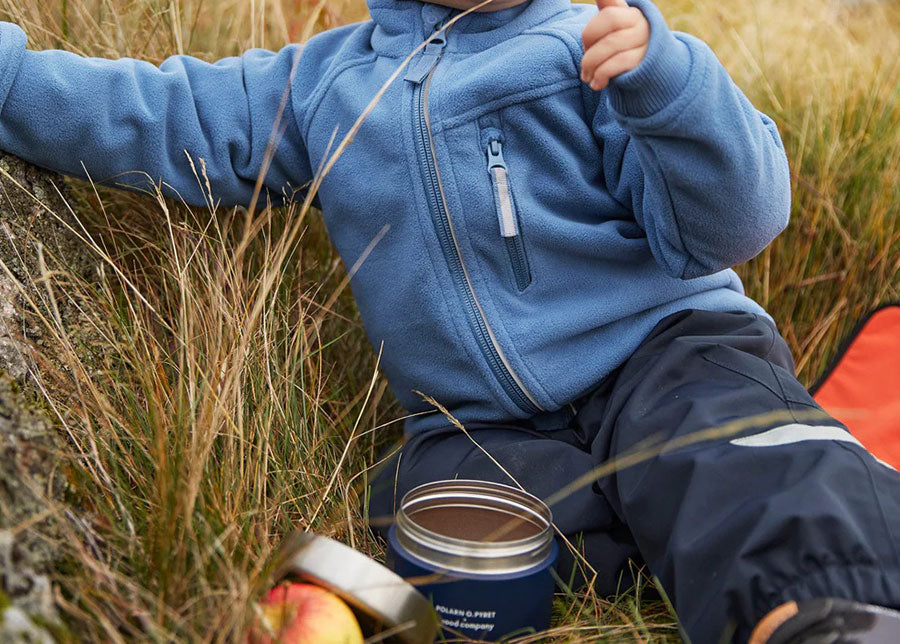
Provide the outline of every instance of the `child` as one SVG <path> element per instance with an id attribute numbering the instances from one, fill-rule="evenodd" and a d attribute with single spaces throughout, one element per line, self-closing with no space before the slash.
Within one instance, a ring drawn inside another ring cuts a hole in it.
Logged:
<path id="1" fill-rule="evenodd" d="M 0 148 L 58 171 L 136 186 L 145 173 L 188 202 L 204 204 L 204 193 L 186 157 L 203 158 L 215 197 L 227 204 L 250 204 L 286 87 L 290 87 L 278 145 L 263 182 L 271 197 L 301 192 L 326 153 L 335 127 L 341 137 L 409 52 L 430 35 L 431 41 L 387 91 L 317 192 L 332 240 L 347 265 L 354 263 L 388 222 L 391 226 L 351 282 L 371 343 L 383 347 L 383 367 L 397 396 L 410 412 L 403 454 L 373 486 L 372 514 L 390 513 L 396 498 L 418 483 L 457 476 L 511 482 L 472 442 L 472 438 L 528 490 L 546 498 L 580 475 L 649 438 L 669 439 L 774 411 L 788 418 L 661 454 L 575 492 L 553 507 L 558 528 L 581 541 L 602 593 L 613 591 L 625 559 L 642 556 L 672 598 L 685 631 L 698 643 L 715 642 L 732 627 L 735 639 L 785 642 L 795 633 L 871 632 L 899 626 L 898 615 L 865 605 L 814 598 L 839 597 L 886 606 L 900 607 L 900 476 L 867 453 L 837 422 L 823 414 L 794 376 L 791 355 L 767 313 L 745 295 L 732 266 L 758 254 L 787 224 L 790 201 L 787 161 L 774 122 L 754 109 L 704 43 L 688 35 L 671 32 L 650 0 L 598 0 L 598 8 L 557 0 L 498 0 L 447 25 L 475 1 L 367 0 L 373 20 L 332 30 L 276 53 L 254 50 L 212 65 L 181 55 L 156 66 L 133 60 L 93 60 L 58 51 L 26 52 L 23 32 L 6 23 L 0 29 Z M 429 394 L 466 425 L 470 440 L 416 392 Z"/>

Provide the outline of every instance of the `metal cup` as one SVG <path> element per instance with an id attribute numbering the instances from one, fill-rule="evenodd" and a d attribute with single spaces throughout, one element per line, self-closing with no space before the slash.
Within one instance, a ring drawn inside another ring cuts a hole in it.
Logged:
<path id="1" fill-rule="evenodd" d="M 392 571 L 361 553 L 335 540 L 305 532 L 297 532 L 290 536 L 281 547 L 278 566 L 274 576 L 275 580 L 294 579 L 307 581 L 323 587 L 337 595 L 349 605 L 359 621 L 364 633 L 385 644 L 432 644 L 439 629 L 437 617 L 429 601 L 413 587 Z"/>

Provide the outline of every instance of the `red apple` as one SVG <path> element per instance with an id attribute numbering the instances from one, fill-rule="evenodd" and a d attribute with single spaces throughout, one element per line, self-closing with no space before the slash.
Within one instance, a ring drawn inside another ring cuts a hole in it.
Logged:
<path id="1" fill-rule="evenodd" d="M 255 624 L 248 636 L 247 644 L 271 644 L 275 642 L 283 644 L 363 644 L 363 637 L 360 627 L 352 611 L 340 598 L 321 587 L 306 583 L 291 583 L 274 587 L 259 604 L 262 612 L 262 623 Z"/>

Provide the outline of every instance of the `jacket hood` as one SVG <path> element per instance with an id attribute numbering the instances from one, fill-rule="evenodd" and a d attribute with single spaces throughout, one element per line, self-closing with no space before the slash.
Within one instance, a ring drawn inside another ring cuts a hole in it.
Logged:
<path id="1" fill-rule="evenodd" d="M 448 43 L 448 51 L 467 53 L 485 50 L 547 20 L 553 15 L 566 11 L 570 6 L 569 0 L 530 0 L 517 6 L 490 12 L 473 12 L 461 18 L 453 25 Z M 375 29 L 372 35 L 372 45 L 378 53 L 397 56 L 406 55 L 432 32 L 437 24 L 460 14 L 461 10 L 417 0 L 367 0 L 367 4 Z"/>
<path id="2" fill-rule="evenodd" d="M 531 0 L 492 0 L 487 5 L 481 0 L 422 0 L 429 3 L 441 5 L 463 10 L 478 7 L 474 11 L 483 12 L 491 12 L 516 6 L 529 2 Z"/>

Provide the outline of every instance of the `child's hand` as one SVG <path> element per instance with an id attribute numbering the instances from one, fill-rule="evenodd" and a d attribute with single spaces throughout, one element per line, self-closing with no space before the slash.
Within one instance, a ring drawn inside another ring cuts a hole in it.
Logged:
<path id="1" fill-rule="evenodd" d="M 582 39 L 585 53 L 583 57 L 581 79 L 590 85 L 593 90 L 600 90 L 607 86 L 611 78 L 636 68 L 644 58 L 648 48 L 650 33 L 650 26 L 640 9 L 628 6 L 625 0 L 595 0 L 600 11 L 586 26 L 582 34 Z"/>

